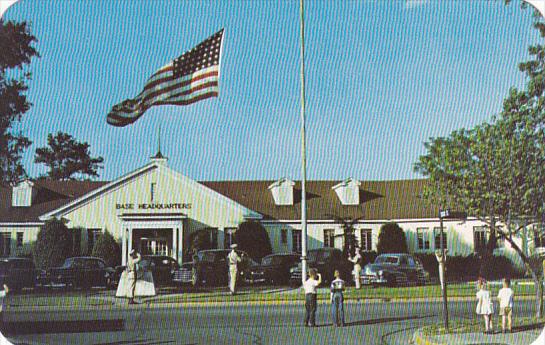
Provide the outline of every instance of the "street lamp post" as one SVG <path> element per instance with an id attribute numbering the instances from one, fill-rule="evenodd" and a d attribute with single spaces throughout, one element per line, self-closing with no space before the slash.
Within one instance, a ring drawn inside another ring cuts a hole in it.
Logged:
<path id="1" fill-rule="evenodd" d="M 447 292 L 447 284 L 445 274 L 446 257 L 447 251 L 444 245 L 444 232 L 443 219 L 450 216 L 450 210 L 446 209 L 447 210 L 440 210 L 439 214 L 440 224 L 440 250 L 435 252 L 439 265 L 439 275 L 441 287 L 443 303 L 443 315 L 444 325 L 445 329 L 448 329 L 448 315 Z"/>

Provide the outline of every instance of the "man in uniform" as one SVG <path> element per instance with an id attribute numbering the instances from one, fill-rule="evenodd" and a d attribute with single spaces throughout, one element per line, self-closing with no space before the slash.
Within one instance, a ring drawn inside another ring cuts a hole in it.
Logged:
<path id="1" fill-rule="evenodd" d="M 360 283 L 362 267 L 361 266 L 361 262 L 362 258 L 357 245 L 355 248 L 355 256 L 353 257 L 349 255 L 349 261 L 351 261 L 354 265 L 353 272 L 356 290 L 361 288 L 361 283 Z"/>
<path id="2" fill-rule="evenodd" d="M 235 249 L 237 248 L 237 244 L 232 244 L 231 247 L 231 252 L 229 253 L 227 258 L 229 266 L 229 288 L 232 296 L 236 293 L 236 282 L 238 270 L 238 266 L 237 268 L 238 263 L 242 261 L 241 257 L 238 255 Z"/>
<path id="3" fill-rule="evenodd" d="M 133 249 L 130 253 L 129 259 L 127 264 L 127 268 L 129 284 L 128 297 L 129 295 L 129 304 L 135 304 L 134 298 L 135 294 L 136 285 L 138 278 L 138 263 L 140 262 L 141 258 L 140 254 L 135 250 Z"/>

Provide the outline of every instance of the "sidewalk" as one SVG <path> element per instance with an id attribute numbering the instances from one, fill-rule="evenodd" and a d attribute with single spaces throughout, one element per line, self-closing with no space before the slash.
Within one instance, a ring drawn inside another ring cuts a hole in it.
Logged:
<path id="1" fill-rule="evenodd" d="M 454 345 L 461 344 L 465 345 L 474 344 L 488 344 L 501 345 L 505 344 L 514 345 L 521 345 L 525 344 L 529 345 L 534 344 L 544 344 L 543 333 L 540 337 L 542 330 L 538 329 L 533 329 L 529 330 L 516 330 L 512 333 L 503 334 L 499 332 L 494 334 L 472 333 L 468 333 L 428 336 L 422 334 L 421 330 L 417 330 L 413 335 L 413 344 L 418 345 Z"/>

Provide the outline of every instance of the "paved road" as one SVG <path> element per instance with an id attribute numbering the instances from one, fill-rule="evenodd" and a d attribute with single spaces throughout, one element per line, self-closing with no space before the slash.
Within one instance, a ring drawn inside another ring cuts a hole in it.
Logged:
<path id="1" fill-rule="evenodd" d="M 45 334 L 21 335 L 11 339 L 14 344 L 137 344 L 327 344 L 382 344 L 384 340 L 394 340 L 400 344 L 408 344 L 414 329 L 420 326 L 441 321 L 442 303 L 377 302 L 365 304 L 346 304 L 346 319 L 348 326 L 344 328 L 334 328 L 330 324 L 328 303 L 319 305 L 316 328 L 305 328 L 302 324 L 304 313 L 302 305 L 240 306 L 230 307 L 167 307 L 163 308 L 138 306 L 130 310 L 104 310 L 103 315 L 113 317 L 122 313 L 125 320 L 125 331 L 111 332 Z M 474 302 L 456 302 L 449 305 L 451 318 L 473 317 Z M 520 301 L 515 311 L 516 315 L 532 315 L 532 301 Z M 67 317 L 65 312 L 57 315 L 43 315 L 49 319 Z"/>

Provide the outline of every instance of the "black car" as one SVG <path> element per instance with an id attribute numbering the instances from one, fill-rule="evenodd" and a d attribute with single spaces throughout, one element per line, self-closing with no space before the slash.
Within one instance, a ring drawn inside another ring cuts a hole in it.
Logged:
<path id="1" fill-rule="evenodd" d="M 180 285 L 188 284 L 195 285 L 193 270 L 193 266 L 195 264 L 192 262 L 188 262 L 182 264 L 179 269 L 176 270 L 173 274 L 173 282 Z"/>
<path id="2" fill-rule="evenodd" d="M 425 283 L 429 280 L 429 274 L 424 270 L 422 265 L 419 260 L 408 254 L 382 254 L 377 257 L 373 263 L 365 266 L 362 273 L 362 280 L 363 284 L 397 286 L 412 283 L 420 284 Z"/>
<path id="3" fill-rule="evenodd" d="M 26 287 L 35 288 L 38 273 L 32 260 L 27 258 L 2 258 L 0 261 L 0 286 L 5 283 L 12 291 L 18 291 Z"/>
<path id="4" fill-rule="evenodd" d="M 174 272 L 180 268 L 180 266 L 176 260 L 168 256 L 158 255 L 143 255 L 139 264 L 142 269 L 152 272 L 154 283 L 157 286 L 165 286 L 173 285 L 173 278 Z M 122 272 L 125 270 L 126 266 L 117 266 L 115 269 L 114 284 L 118 283 Z"/>
<path id="5" fill-rule="evenodd" d="M 261 260 L 261 264 L 250 269 L 250 274 L 247 278 L 250 282 L 259 283 L 263 282 L 273 284 L 288 284 L 290 277 L 290 268 L 298 264 L 300 260 L 300 255 L 295 253 L 281 253 L 277 254 L 273 254 L 266 256 Z"/>
<path id="6" fill-rule="evenodd" d="M 114 271 L 111 267 L 107 267 L 106 263 L 102 259 L 94 257 L 72 257 L 66 259 L 61 267 L 53 268 L 42 272 L 40 279 L 42 285 L 63 285 L 70 288 L 90 288 L 96 286 L 100 286 L 110 288 Z"/>
<path id="7" fill-rule="evenodd" d="M 342 251 L 336 248 L 325 247 L 323 248 L 309 250 L 307 254 L 307 260 L 308 268 L 315 268 L 321 275 L 323 281 L 328 282 L 332 281 L 334 277 L 334 270 L 340 270 L 341 278 L 347 281 L 352 281 L 351 277 L 352 265 L 348 259 L 342 255 Z M 300 262 L 298 265 L 291 268 L 290 271 L 290 285 L 300 285 L 302 281 L 302 265 Z"/>
<path id="8" fill-rule="evenodd" d="M 228 281 L 228 266 L 227 257 L 231 250 L 223 249 L 214 249 L 212 250 L 203 250 L 198 252 L 194 258 L 193 273 L 192 271 L 193 276 L 192 280 L 196 286 L 201 285 L 227 285 Z M 249 268 L 256 264 L 244 251 L 237 250 L 238 255 L 242 257 L 242 262 L 239 263 L 238 267 L 238 271 L 241 277 L 242 282 L 247 281 L 246 277 L 249 273 Z"/>

